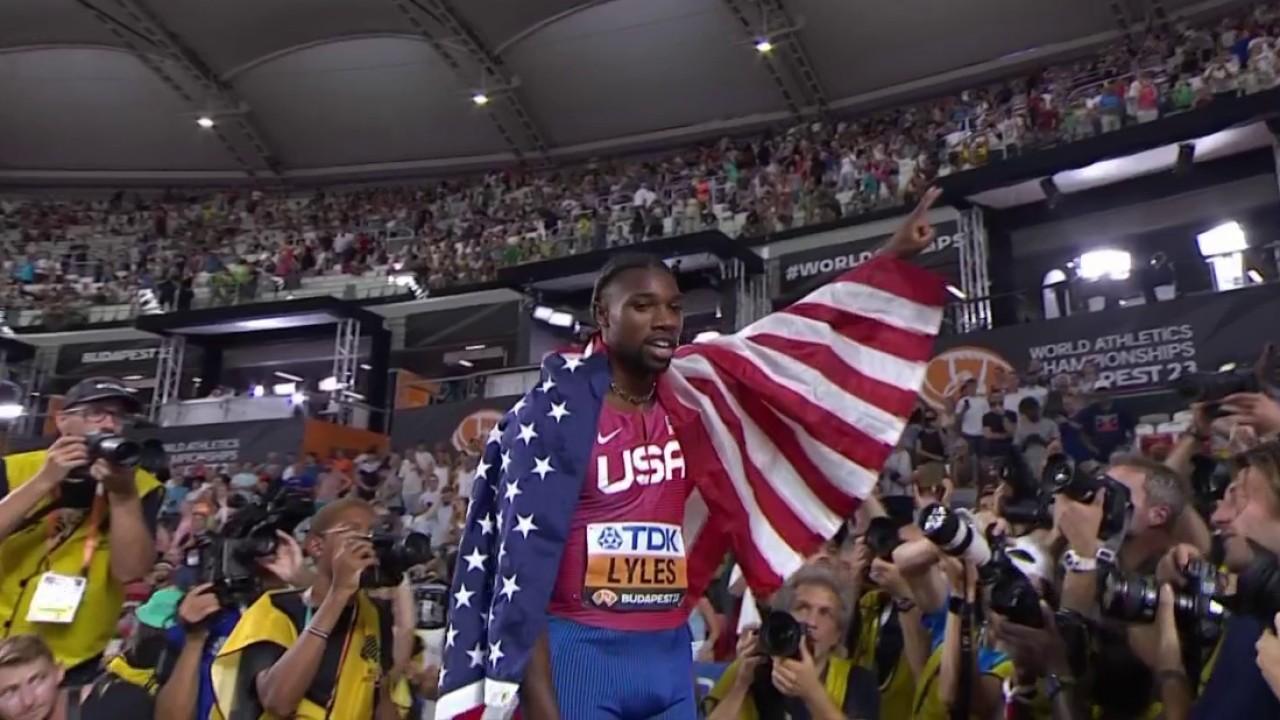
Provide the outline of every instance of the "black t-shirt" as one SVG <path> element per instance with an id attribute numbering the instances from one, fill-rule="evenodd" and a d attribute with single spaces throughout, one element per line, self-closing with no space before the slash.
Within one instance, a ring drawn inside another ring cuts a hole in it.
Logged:
<path id="1" fill-rule="evenodd" d="M 126 718 L 153 718 L 155 710 L 154 701 L 151 695 L 142 687 L 114 677 L 105 676 L 94 683 L 87 696 L 82 697 L 83 687 L 69 688 L 68 719 L 73 720 L 122 720 Z"/>
<path id="2" fill-rule="evenodd" d="M 322 707 L 328 705 L 337 685 L 344 646 L 343 640 L 349 632 L 354 615 L 354 607 L 348 605 L 330 633 L 332 639 L 327 643 L 317 672 L 305 695 L 308 700 Z M 250 683 L 250 692 L 256 694 L 256 677 L 273 666 L 287 649 L 274 643 L 260 642 L 248 646 L 243 651 L 240 664 L 240 675 Z M 300 633 L 306 626 L 306 607 L 301 598 L 301 591 L 274 594 L 270 597 L 276 608 L 288 616 Z M 381 667 L 388 673 L 392 665 L 392 612 L 389 605 L 382 601 L 372 601 L 379 612 Z"/>

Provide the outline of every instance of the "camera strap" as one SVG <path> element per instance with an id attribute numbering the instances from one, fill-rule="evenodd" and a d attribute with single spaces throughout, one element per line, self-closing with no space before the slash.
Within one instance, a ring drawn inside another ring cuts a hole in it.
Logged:
<path id="1" fill-rule="evenodd" d="M 98 484 L 87 521 L 88 527 L 83 550 L 82 563 L 79 575 L 86 578 L 93 557 L 100 542 L 101 526 L 106 510 L 107 501 L 102 485 Z M 44 517 L 46 544 L 46 557 L 50 556 L 59 546 L 68 541 L 74 533 L 74 528 L 68 533 L 65 528 L 59 533 L 58 516 L 49 512 Z M 64 532 L 64 537 L 57 537 Z"/>
<path id="2" fill-rule="evenodd" d="M 958 680 L 956 701 L 952 708 L 951 715 L 952 720 L 968 720 L 972 701 L 973 672 L 974 658 L 973 627 L 974 618 L 981 613 L 981 594 L 975 594 L 974 603 L 966 605 L 965 611 L 960 615 L 960 655 L 958 669 Z M 967 593 L 968 581 L 968 566 L 963 569 L 962 593 Z"/>

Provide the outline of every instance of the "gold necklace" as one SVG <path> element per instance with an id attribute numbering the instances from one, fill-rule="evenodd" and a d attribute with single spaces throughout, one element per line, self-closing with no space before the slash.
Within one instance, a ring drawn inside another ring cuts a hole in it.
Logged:
<path id="1" fill-rule="evenodd" d="M 610 381 L 610 390 L 617 395 L 624 401 L 636 406 L 641 406 L 646 405 L 653 400 L 656 390 L 656 382 L 646 394 L 641 396 L 633 395 L 621 389 L 615 382 Z"/>

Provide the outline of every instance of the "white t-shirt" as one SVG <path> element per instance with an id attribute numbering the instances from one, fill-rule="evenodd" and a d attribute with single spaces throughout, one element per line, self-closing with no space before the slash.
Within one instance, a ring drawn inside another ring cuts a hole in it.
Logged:
<path id="1" fill-rule="evenodd" d="M 956 404 L 956 415 L 960 419 L 961 433 L 966 436 L 982 436 L 982 418 L 990 409 L 989 402 L 985 396 L 971 396 L 962 398 Z"/>
<path id="2" fill-rule="evenodd" d="M 1023 398 L 1030 397 L 1035 398 L 1043 410 L 1048 393 L 1048 389 L 1043 387 L 1035 386 L 1025 386 L 1020 388 L 1015 392 L 1006 394 L 1004 399 L 1003 406 L 1006 411 L 1017 413 L 1019 405 Z"/>
<path id="3" fill-rule="evenodd" d="M 422 475 L 414 462 L 406 458 L 401 464 L 398 472 L 402 485 L 402 497 L 405 508 L 416 511 L 418 500 L 424 490 Z"/>

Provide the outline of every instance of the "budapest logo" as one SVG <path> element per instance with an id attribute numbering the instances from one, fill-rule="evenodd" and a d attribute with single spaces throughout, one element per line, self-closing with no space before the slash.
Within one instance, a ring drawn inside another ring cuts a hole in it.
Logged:
<path id="1" fill-rule="evenodd" d="M 1005 374 L 1013 372 L 1012 365 L 999 354 L 989 349 L 975 346 L 962 346 L 947 350 L 933 358 L 927 366 L 921 396 L 928 404 L 938 409 L 943 408 L 949 398 L 955 397 L 964 383 L 969 380 L 975 380 L 980 387 L 989 387 L 1003 378 Z"/>
<path id="2" fill-rule="evenodd" d="M 592 603 L 598 606 L 611 607 L 618 602 L 619 596 L 614 592 L 608 589 L 600 589 L 591 595 Z"/>
<path id="3" fill-rule="evenodd" d="M 483 409 L 470 414 L 461 420 L 453 432 L 451 438 L 451 443 L 455 450 L 460 452 L 477 453 L 481 450 L 491 429 L 501 421 L 503 414 L 500 410 L 492 409 Z"/>

